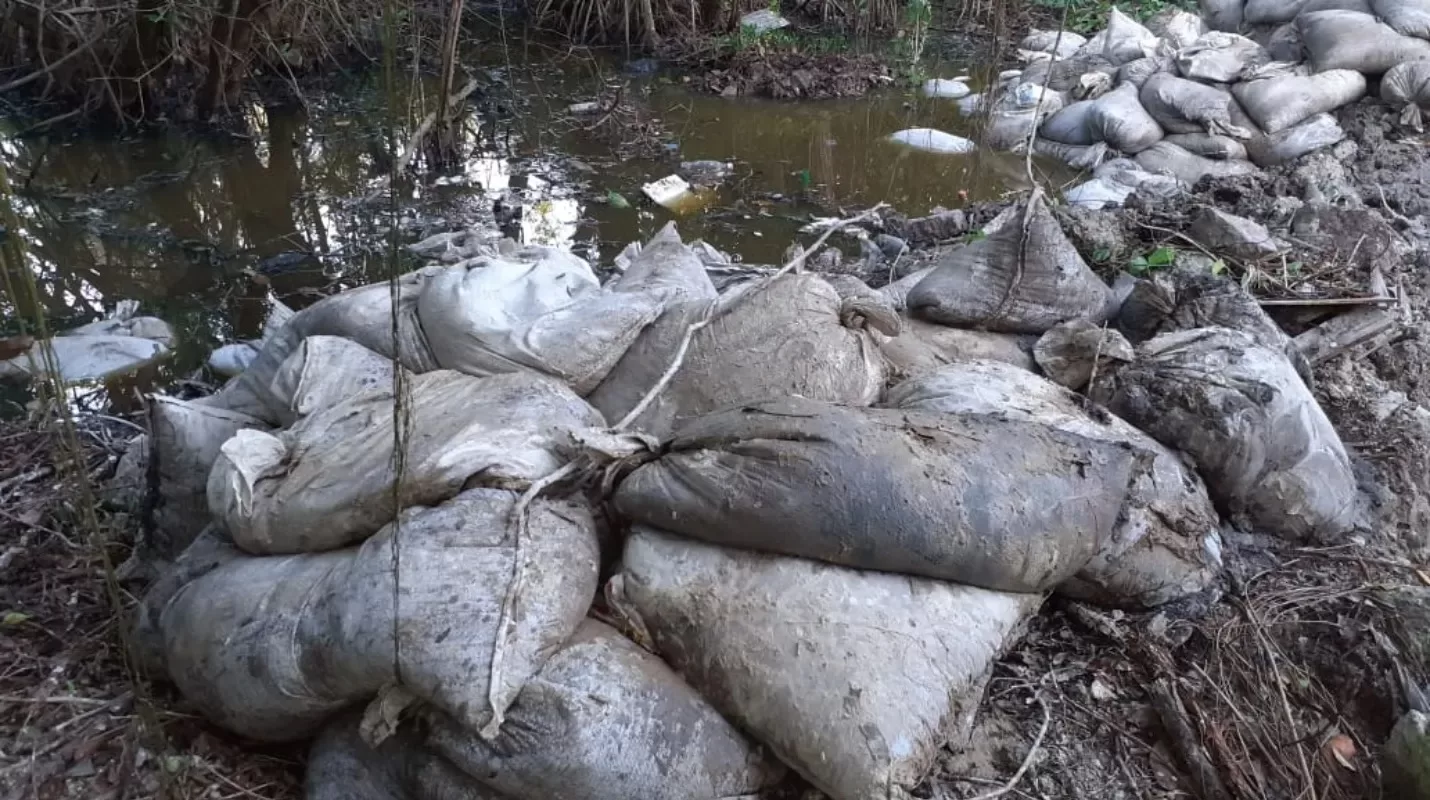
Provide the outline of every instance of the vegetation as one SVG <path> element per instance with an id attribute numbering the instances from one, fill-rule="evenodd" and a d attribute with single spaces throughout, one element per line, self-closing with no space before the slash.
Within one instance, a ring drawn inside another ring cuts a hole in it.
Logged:
<path id="1" fill-rule="evenodd" d="M 1195 10 L 1195 3 L 1190 0 L 1132 0 L 1128 2 L 1117 2 L 1113 0 L 1030 0 L 1034 6 L 1059 15 L 1066 13 L 1066 26 L 1068 30 L 1087 35 L 1094 33 L 1105 27 L 1109 13 L 1115 7 L 1141 21 L 1145 20 L 1169 8 Z"/>

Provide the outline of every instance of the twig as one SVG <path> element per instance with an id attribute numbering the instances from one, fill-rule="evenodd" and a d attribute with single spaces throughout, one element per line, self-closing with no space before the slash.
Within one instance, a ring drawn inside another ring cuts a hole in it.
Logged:
<path id="1" fill-rule="evenodd" d="M 1170 738 L 1170 744 L 1188 770 L 1196 793 L 1204 800 L 1231 800 L 1231 796 L 1223 783 L 1217 770 L 1208 757 L 1183 704 L 1168 679 L 1160 677 L 1148 689 L 1152 704 Z"/>
<path id="2" fill-rule="evenodd" d="M 1390 296 L 1372 296 L 1371 297 L 1317 298 L 1257 299 L 1260 306 L 1281 307 L 1308 307 L 1341 306 L 1389 305 L 1397 303 L 1397 298 Z"/>
<path id="3" fill-rule="evenodd" d="M 968 800 L 991 800 L 1014 791 L 1018 783 L 1030 768 L 1039 750 L 1050 725 L 1051 717 L 1051 710 L 1039 693 L 1035 692 L 1034 699 L 1039 705 L 1043 712 L 1043 718 L 1041 726 L 1024 760 L 1018 769 L 1005 785 L 998 789 L 975 796 Z"/>
<path id="4" fill-rule="evenodd" d="M 419 150 L 423 139 L 437 121 L 437 111 L 432 111 L 423 118 L 410 138 L 407 146 L 395 164 L 391 174 L 396 175 L 404 173 Z M 450 109 L 458 105 L 468 96 L 478 88 L 479 83 L 476 79 L 472 79 L 460 90 L 447 99 L 446 108 Z"/>

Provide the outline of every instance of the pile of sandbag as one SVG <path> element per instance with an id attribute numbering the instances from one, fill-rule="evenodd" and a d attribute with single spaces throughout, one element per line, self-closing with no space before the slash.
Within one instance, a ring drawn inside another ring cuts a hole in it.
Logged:
<path id="1" fill-rule="evenodd" d="M 1113 8 L 1106 29 L 1089 39 L 1054 31 L 1036 31 L 1022 42 L 1024 57 L 1033 59 L 1027 68 L 1004 77 L 990 98 L 987 142 L 995 148 L 1017 149 L 1027 141 L 1036 115 L 1038 139 L 1048 142 L 1036 151 L 1084 169 L 1096 168 L 1086 148 L 1105 145 L 1105 159 L 1118 153 L 1134 160 L 1141 173 L 1169 176 L 1188 187 L 1204 176 L 1238 175 L 1285 163 L 1340 142 L 1346 135 L 1330 113 L 1365 96 L 1369 80 L 1380 80 L 1380 98 L 1404 111 L 1402 121 L 1419 129 L 1422 109 L 1430 106 L 1430 13 L 1416 3 L 1315 0 L 1201 0 L 1202 16 L 1169 8 L 1143 25 Z M 1124 172 L 1116 182 L 1101 176 L 1068 192 L 1068 202 L 1098 208 L 1119 202 L 1148 179 Z M 1026 98 L 1039 97 L 1037 114 Z"/>
<path id="2" fill-rule="evenodd" d="M 752 798 L 811 785 L 835 800 L 909 797 L 930 774 L 942 749 L 967 737 L 994 661 L 1051 592 L 1106 606 L 1139 610 L 1217 589 L 1224 519 L 1296 539 L 1336 540 L 1356 524 L 1356 489 L 1346 453 L 1301 380 L 1273 323 L 1245 307 L 1236 284 L 1166 280 L 1133 289 L 1125 303 L 1080 259 L 1039 192 L 1001 214 L 978 240 L 879 292 L 854 279 L 793 272 L 714 290 L 698 255 L 666 228 L 604 286 L 571 255 L 510 249 L 338 294 L 295 314 L 266 337 L 249 367 L 206 403 L 154 398 L 150 433 L 130 457 L 147 480 L 155 579 L 139 607 L 134 636 L 140 662 L 166 675 L 204 716 L 234 733 L 269 742 L 316 738 L 308 769 L 309 799 Z"/>

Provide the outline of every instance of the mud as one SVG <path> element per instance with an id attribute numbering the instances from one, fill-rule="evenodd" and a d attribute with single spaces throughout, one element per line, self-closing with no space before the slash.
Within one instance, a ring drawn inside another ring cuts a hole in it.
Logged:
<path id="1" fill-rule="evenodd" d="M 875 89 L 893 83 L 889 68 L 882 60 L 871 54 L 837 54 L 811 55 L 797 52 L 769 53 L 751 49 L 736 53 L 718 67 L 699 77 L 695 83 L 703 90 L 724 96 L 743 96 L 764 97 L 781 100 L 804 99 L 824 99 L 861 96 Z"/>

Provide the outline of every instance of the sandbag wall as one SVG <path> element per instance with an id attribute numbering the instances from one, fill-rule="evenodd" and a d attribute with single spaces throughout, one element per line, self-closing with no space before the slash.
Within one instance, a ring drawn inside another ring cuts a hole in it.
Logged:
<path id="1" fill-rule="evenodd" d="M 156 398 L 145 452 L 157 526 L 148 554 L 157 572 L 135 623 L 139 653 L 217 725 L 261 741 L 316 739 L 309 768 L 309 798 L 751 798 L 806 782 L 836 800 L 907 797 L 930 773 L 940 749 L 968 734 L 993 662 L 1051 591 L 1112 607 L 1147 608 L 1215 587 L 1226 522 L 1298 539 L 1337 540 L 1355 526 L 1355 487 L 1345 452 L 1275 337 L 1258 336 L 1221 301 L 1199 316 L 1171 277 L 1122 303 L 1071 246 L 1039 193 L 990 224 L 986 237 L 886 290 L 801 272 L 714 289 L 697 254 L 668 226 L 604 286 L 583 261 L 543 248 L 501 250 L 327 298 L 277 326 L 244 372 L 202 403 Z M 678 370 L 651 402 L 642 400 L 683 350 Z M 573 462 L 592 466 L 563 483 L 544 480 Z M 1235 407 L 1234 425 L 1206 412 Z"/>
<path id="2" fill-rule="evenodd" d="M 1203 16 L 1171 9 L 1142 24 L 1113 8 L 1106 29 L 1088 39 L 1069 32 L 1035 31 L 1022 41 L 1020 55 L 1029 62 L 1024 69 L 1003 72 L 988 104 L 985 141 L 997 149 L 1024 149 L 1031 140 L 1038 152 L 1096 172 L 1093 179 L 1067 192 L 1068 202 L 1094 207 L 1120 204 L 1138 187 L 1163 192 L 1166 178 L 1188 187 L 1204 176 L 1238 175 L 1285 163 L 1346 138 L 1332 113 L 1378 87 L 1380 98 L 1403 111 L 1403 122 L 1419 127 L 1422 110 L 1430 106 L 1430 6 L 1395 0 L 1201 0 Z"/>

